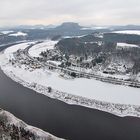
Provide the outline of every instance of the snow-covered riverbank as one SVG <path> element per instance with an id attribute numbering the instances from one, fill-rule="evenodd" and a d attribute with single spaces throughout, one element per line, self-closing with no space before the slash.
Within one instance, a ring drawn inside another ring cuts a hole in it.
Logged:
<path id="1" fill-rule="evenodd" d="M 1 138 L 5 140 L 8 139 L 10 140 L 11 138 L 12 137 L 8 134 L 10 133 L 14 135 L 14 131 L 13 133 L 10 127 L 13 127 L 13 125 L 18 128 L 18 132 L 16 132 L 16 133 L 16 137 L 18 134 L 17 133 L 19 133 L 19 136 L 18 136 L 20 139 L 20 136 L 22 132 L 20 132 L 21 130 L 32 134 L 35 139 L 36 140 L 51 140 L 49 139 L 56 140 L 63 140 L 61 139 L 56 137 L 46 132 L 45 132 L 42 130 L 32 126 L 28 125 L 22 121 L 20 120 L 10 113 L 4 110 L 0 109 L 0 119 L 1 117 L 0 123 L 3 123 L 1 124 L 0 125 L 0 127 L 2 127 L 1 129 L 4 131 L 4 129 L 7 129 L 5 135 L 4 132 L 3 133 L 2 137 L 1 134 L 0 135 L 0 139 Z M 26 136 L 25 138 L 25 140 L 27 136 L 25 135 Z M 9 131 L 8 129 L 9 127 Z M 0 133 L 1 133 L 2 133 L 1 131 Z M 32 137 L 31 139 L 33 139 Z M 24 136 L 23 137 L 24 139 Z"/>
<path id="2" fill-rule="evenodd" d="M 26 70 L 24 65 L 20 67 L 16 66 L 16 67 L 9 63 L 8 60 L 8 56 L 12 54 L 8 52 L 10 49 L 12 50 L 17 47 L 13 46 L 13 47 L 9 48 L 2 54 L 0 56 L 1 62 L 0 64 L 3 71 L 10 77 L 17 82 L 40 93 L 50 97 L 53 98 L 63 101 L 70 104 L 75 104 L 84 106 L 112 113 L 119 116 L 140 116 L 139 108 L 140 103 L 139 100 L 140 96 L 139 92 L 140 90 L 136 88 L 127 87 L 119 85 L 115 85 L 101 82 L 93 79 L 78 78 L 74 79 L 70 79 L 62 78 L 59 73 L 45 69 L 39 68 L 41 69 L 36 69 L 32 71 L 28 70 Z M 52 87 L 52 92 L 48 93 L 48 86 Z M 23 49 L 24 47 L 23 46 L 21 45 Z M 127 105 L 130 104 L 132 105 Z"/>

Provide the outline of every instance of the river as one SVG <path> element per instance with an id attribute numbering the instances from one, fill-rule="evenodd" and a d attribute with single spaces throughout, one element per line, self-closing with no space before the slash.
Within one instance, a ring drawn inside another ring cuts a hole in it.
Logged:
<path id="1" fill-rule="evenodd" d="M 8 77 L 0 70 L 0 107 L 10 112 L 20 119 L 33 126 L 38 127 L 54 135 L 71 140 L 140 140 L 140 118 L 131 117 L 127 117 L 123 118 L 104 112 L 75 105 L 69 105 L 63 102 L 53 99 L 51 99 L 41 94 L 39 94 L 34 91 L 24 87 L 21 85 L 13 81 Z"/>

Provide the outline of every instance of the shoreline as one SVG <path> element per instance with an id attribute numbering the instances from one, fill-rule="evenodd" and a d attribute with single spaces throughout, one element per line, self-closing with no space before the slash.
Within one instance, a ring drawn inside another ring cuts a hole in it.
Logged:
<path id="1" fill-rule="evenodd" d="M 36 140 L 46 140 L 50 139 L 55 140 L 63 140 L 65 139 L 59 138 L 53 135 L 38 128 L 27 124 L 23 121 L 19 119 L 9 112 L 2 109 L 0 109 L 0 117 L 5 119 L 1 120 L 1 122 L 7 126 L 4 127 L 8 126 L 6 127 L 10 126 L 14 126 L 13 125 L 17 127 L 18 129 L 22 129 L 21 128 L 28 132 L 28 131 L 32 133 L 35 137 Z M 2 138 L 4 136 L 3 134 Z M 21 130 L 17 130 L 19 131 Z M 2 125 L 1 126 L 2 128 Z"/>
<path id="2" fill-rule="evenodd" d="M 120 138 L 125 139 L 126 137 L 125 132 L 128 130 L 128 140 L 130 137 L 130 140 L 131 140 L 131 136 L 134 136 L 135 138 L 135 133 L 140 134 L 138 133 L 139 129 L 136 129 L 135 131 L 135 127 L 133 127 L 132 122 L 133 122 L 137 125 L 139 121 L 139 118 L 134 118 L 138 116 L 136 115 L 130 115 L 135 117 L 124 117 L 126 116 L 117 117 L 120 115 L 116 114 L 112 115 L 114 113 L 105 113 L 108 111 L 100 110 L 95 108 L 95 110 L 89 109 L 93 107 L 89 107 L 85 105 L 79 105 L 81 104 L 74 105 L 74 104 L 70 102 L 71 106 L 68 105 L 68 101 L 67 104 L 66 104 L 60 101 L 55 97 L 56 100 L 50 99 L 53 103 L 54 105 L 54 102 L 59 102 L 65 106 L 64 108 L 60 105 L 61 106 L 57 108 L 57 105 L 54 107 L 58 109 L 54 110 L 57 112 L 62 107 L 62 108 L 64 111 L 67 106 L 67 109 L 68 110 L 64 112 L 69 114 L 67 111 L 68 111 L 73 114 L 72 115 L 72 118 L 74 118 L 73 123 L 80 127 L 76 127 L 74 131 L 73 128 L 71 128 L 71 123 L 69 124 L 70 123 L 66 124 L 71 120 L 71 115 L 70 116 L 66 122 L 65 121 L 63 125 L 59 124 L 58 125 L 61 130 L 62 125 L 63 127 L 64 125 L 66 130 L 68 125 L 71 129 L 67 129 L 70 131 L 70 136 L 64 133 L 59 132 L 59 130 L 55 131 L 55 133 L 49 130 L 48 132 L 55 135 L 56 136 L 65 138 L 70 137 L 75 138 L 75 137 L 80 139 L 85 138 L 83 139 L 94 137 L 98 139 L 109 138 L 110 132 L 114 133 L 114 136 L 118 136 L 118 134 L 120 134 Z M 99 127 L 104 127 L 104 125 L 108 124 L 107 127 L 107 128 L 105 131 L 105 135 L 101 136 L 100 137 L 100 131 L 98 132 L 97 128 L 96 130 L 96 125 L 97 123 Z M 20 118 L 29 124 L 32 124 L 32 126 L 38 126 L 36 127 L 43 129 L 41 130 L 46 130 L 46 127 L 45 129 L 41 127 L 39 126 L 41 125 L 33 125 L 35 124 L 31 122 L 29 123 L 28 120 L 24 119 L 23 118 L 18 116 L 18 118 Z M 45 95 L 46 97 L 46 99 L 45 99 L 44 95 L 40 95 L 32 90 L 31 89 L 31 93 L 37 94 L 35 96 L 44 98 L 45 102 L 48 97 L 48 96 Z M 84 133 L 82 130 L 82 136 L 79 136 L 79 128 L 83 128 L 85 131 Z M 7 74 L 2 74 L 8 79 L 12 82 L 13 81 L 15 85 L 18 83 L 10 79 L 9 76 L 7 78 Z M 25 91 L 28 90 L 30 91 L 29 87 L 26 87 L 26 85 L 20 85 L 22 84 L 18 85 L 23 88 L 25 87 Z M 85 125 L 81 125 L 81 121 L 80 121 L 83 117 L 84 122 L 88 122 L 87 125 L 83 124 Z M 76 113 L 78 117 L 77 118 L 81 117 L 81 119 L 79 120 L 75 121 L 75 113 Z M 79 110 L 82 110 L 83 115 L 82 115 L 79 116 Z M 73 108 L 77 108 L 79 109 L 75 112 L 75 111 L 72 113 L 73 109 Z M 85 114 L 83 110 L 88 110 L 89 113 Z M 75 134 L 73 137 L 73 132 L 77 130 L 76 135 L 77 133 L 76 137 Z M 90 130 L 93 130 L 95 133 L 94 135 L 92 131 L 90 134 Z M 115 128 L 114 125 L 119 125 L 119 127 Z M 106 106 L 110 107 L 110 103 L 106 105 Z M 92 123 L 92 127 L 90 127 L 89 123 Z M 93 115 L 87 115 L 91 113 L 91 111 Z M 25 82 L 29 85 L 30 87 L 30 83 Z M 95 135 L 96 133 L 99 134 L 98 136 Z M 63 117 L 62 118 L 62 122 L 63 120 L 65 117 Z M 123 127 L 124 126 L 127 128 L 123 129 Z M 23 82 L 19 80 L 19 84 L 21 82 Z M 137 109 L 139 109 L 139 107 L 140 106 L 135 106 L 138 107 Z M 42 112 L 42 116 L 45 116 Z M 13 78 L 16 78 L 14 75 L 13 76 Z M 125 134 L 122 134 L 122 130 L 124 133 Z M 103 106 L 104 106 L 105 104 L 100 105 Z M 65 114 L 62 114 L 62 117 L 63 115 L 65 116 Z M 92 121 L 87 121 L 91 119 Z M 131 118 L 131 124 L 130 122 L 129 118 L 130 120 Z M 71 111 L 68 109 L 71 108 Z M 35 105 L 36 107 L 39 105 Z M 86 128 L 89 130 L 85 130 Z M 3 73 L 2 69 L 1 72 Z M 85 99 L 88 100 L 89 102 L 89 99 Z M 50 122 L 50 118 L 49 121 L 47 122 Z M 34 86 L 34 84 L 31 85 Z M 66 100 L 68 100 L 67 97 Z M 129 105 L 128 105 L 129 107 L 131 106 Z M 33 117 L 31 116 L 30 116 L 31 118 Z M 111 126 L 111 127 L 108 126 L 112 125 Z M 47 116 L 48 114 L 45 115 Z M 88 116 L 87 118 L 85 117 Z M 53 119 L 54 120 L 57 118 Z M 60 122 L 61 124 L 61 119 Z M 46 126 L 48 125 L 47 123 Z M 98 123 L 97 121 L 98 119 Z"/>
<path id="3" fill-rule="evenodd" d="M 25 87 L 33 90 L 40 94 L 42 94 L 53 99 L 56 99 L 64 102 L 70 105 L 77 105 L 87 107 L 93 109 L 98 109 L 96 110 L 107 112 L 115 115 L 121 117 L 128 117 L 126 116 L 139 117 L 140 119 L 140 106 L 138 105 L 121 104 L 113 103 L 91 99 L 76 95 L 68 94 L 70 93 L 61 92 L 52 88 L 52 92 L 49 93 L 48 91 L 48 87 L 41 85 L 40 85 L 36 83 L 31 83 L 24 81 L 11 72 L 8 73 L 3 70 L 1 66 L 1 69 L 4 73 L 5 74 L 14 81 L 24 86 Z"/>
<path id="4" fill-rule="evenodd" d="M 26 123 L 20 119 L 16 117 L 16 116 L 9 112 L 0 108 L 0 117 L 3 117 L 9 121 L 7 122 L 6 122 L 6 125 L 15 125 L 16 127 L 25 129 L 25 130 L 30 132 L 34 134 L 35 138 L 35 139 L 40 140 L 45 140 L 49 139 L 56 140 L 64 140 L 63 138 L 59 138 L 39 128 L 33 126 Z M 0 50 L 0 55 L 5 52 L 3 51 L 12 45 L 14 44 L 7 44 L 5 49 L 3 45 L 2 48 Z M 17 82 L 14 80 L 3 71 L 1 66 L 0 64 L 0 69 L 2 70 L 4 74 L 14 81 Z M 6 136 L 4 135 L 3 135 L 4 137 Z M 16 44 L 15 42 L 14 45 Z M 2 122 L 4 123 L 5 123 L 5 122 Z"/>
<path id="5" fill-rule="evenodd" d="M 42 85 L 39 84 L 34 82 L 35 83 L 30 83 L 26 81 L 15 75 L 12 71 L 13 70 L 8 70 L 8 72 L 4 70 L 4 66 L 8 64 L 9 63 L 6 58 L 6 62 L 4 64 L 0 64 L 1 70 L 10 78 L 14 81 L 24 86 L 25 87 L 33 90 L 48 97 L 59 100 L 71 105 L 78 105 L 90 108 L 95 109 L 106 112 L 113 114 L 120 117 L 124 117 L 128 116 L 139 117 L 140 119 L 140 105 L 132 105 L 128 104 L 114 103 L 106 101 L 102 101 L 95 99 L 90 99 L 90 98 L 77 95 L 67 93 L 67 92 L 60 91 L 52 88 L 52 90 L 49 94 L 48 90 L 48 86 Z M 3 54 L 6 49 L 2 51 L 0 55 L 5 55 Z M 5 56 L 4 56 L 4 60 L 5 60 Z"/>

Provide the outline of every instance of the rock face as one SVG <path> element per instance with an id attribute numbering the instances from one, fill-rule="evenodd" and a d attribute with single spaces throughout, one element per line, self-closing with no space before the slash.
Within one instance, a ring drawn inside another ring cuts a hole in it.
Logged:
<path id="1" fill-rule="evenodd" d="M 26 124 L 22 121 L 18 119 L 14 116 L 8 112 L 1 109 L 0 110 L 0 140 L 63 140 L 61 139 L 60 139 L 52 135 L 37 128 L 30 126 Z"/>
<path id="2" fill-rule="evenodd" d="M 68 31 L 69 29 L 69 31 L 74 30 L 80 30 L 81 28 L 81 26 L 77 23 L 70 22 L 66 22 L 55 28 L 57 30 L 62 30 L 60 31 L 64 30 Z"/>

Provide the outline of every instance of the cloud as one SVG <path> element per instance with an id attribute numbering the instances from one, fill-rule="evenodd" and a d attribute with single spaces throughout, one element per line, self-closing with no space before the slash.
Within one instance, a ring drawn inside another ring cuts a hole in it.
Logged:
<path id="1" fill-rule="evenodd" d="M 115 24 L 140 24 L 140 1 L 138 0 L 106 0 L 73 0 L 75 1 L 69 0 L 38 0 L 40 1 L 34 0 L 0 0 L 0 18 L 1 20 L 0 25 L 9 25 L 30 24 L 56 24 L 67 21 L 72 21 L 79 22 L 82 24 L 87 24 L 85 25 L 94 24 L 108 25 Z"/>

